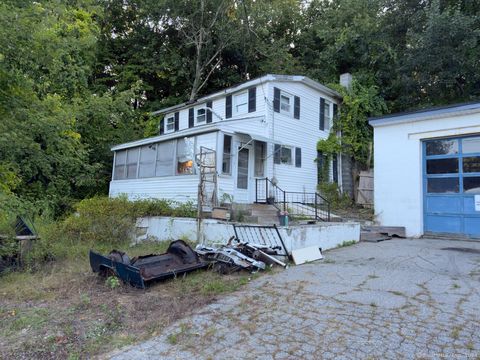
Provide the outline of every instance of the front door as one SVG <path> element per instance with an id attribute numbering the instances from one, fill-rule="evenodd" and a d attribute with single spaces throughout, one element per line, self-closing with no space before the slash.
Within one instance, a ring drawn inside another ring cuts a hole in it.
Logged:
<path id="1" fill-rule="evenodd" d="M 480 135 L 479 136 L 438 139 L 423 142 L 424 212 L 424 228 L 426 234 L 455 234 L 472 238 L 480 238 Z"/>
<path id="2" fill-rule="evenodd" d="M 248 202 L 249 186 L 249 162 L 250 152 L 248 148 L 243 148 L 238 151 L 237 173 L 236 182 L 236 200 L 240 202 Z"/>

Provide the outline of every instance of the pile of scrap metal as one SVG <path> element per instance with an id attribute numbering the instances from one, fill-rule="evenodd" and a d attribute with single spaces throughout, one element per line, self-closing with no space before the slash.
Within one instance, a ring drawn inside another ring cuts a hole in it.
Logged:
<path id="1" fill-rule="evenodd" d="M 209 264 L 201 259 L 197 254 L 189 245 L 182 240 L 177 240 L 170 243 L 166 253 L 141 256 L 131 259 L 123 252 L 115 250 L 111 251 L 107 256 L 102 255 L 90 250 L 90 264 L 93 271 L 103 276 L 115 275 L 126 283 L 139 288 L 144 288 L 147 283 L 173 277 L 202 268 L 206 268 Z"/>
<path id="2" fill-rule="evenodd" d="M 210 266 L 222 274 L 232 273 L 243 269 L 252 272 L 263 270 L 270 266 L 277 265 L 287 268 L 287 263 L 277 259 L 284 256 L 288 259 L 289 255 L 281 237 L 276 227 L 244 225 L 234 225 L 235 236 L 232 236 L 226 244 L 218 247 L 211 247 L 203 245 L 197 245 L 195 252 L 185 241 L 179 240 L 171 242 L 165 254 L 154 254 L 136 257 L 131 259 L 123 252 L 114 250 L 105 256 L 90 250 L 90 263 L 93 271 L 104 276 L 115 275 L 126 283 L 141 288 L 145 288 L 146 283 L 173 277 Z"/>
<path id="3" fill-rule="evenodd" d="M 260 270 L 265 270 L 268 266 L 272 266 L 276 264 L 286 268 L 288 267 L 287 263 L 281 261 L 274 256 L 279 256 L 276 249 L 260 244 L 244 243 L 239 241 L 235 237 L 231 237 L 227 244 L 219 247 L 210 247 L 202 245 L 197 245 L 196 252 L 206 261 L 212 263 L 215 270 L 223 274 L 226 274 L 241 270 L 256 272 Z"/>

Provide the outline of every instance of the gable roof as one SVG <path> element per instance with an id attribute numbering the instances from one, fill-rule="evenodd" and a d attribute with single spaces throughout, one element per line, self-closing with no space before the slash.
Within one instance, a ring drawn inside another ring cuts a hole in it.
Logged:
<path id="1" fill-rule="evenodd" d="M 464 115 L 472 113 L 480 112 L 480 101 L 467 103 L 455 104 L 445 106 L 429 108 L 415 111 L 405 112 L 369 118 L 368 120 L 370 125 L 374 127 L 378 126 L 409 122 L 421 121 L 438 118 L 444 118 L 453 116 Z"/>
<path id="2" fill-rule="evenodd" d="M 243 90 L 253 86 L 267 82 L 277 81 L 288 82 L 299 82 L 335 98 L 342 99 L 341 95 L 336 91 L 324 85 L 305 76 L 299 75 L 285 75 L 267 74 L 267 75 L 241 83 L 225 89 L 202 97 L 190 102 L 186 102 L 173 106 L 154 111 L 150 115 L 159 115 L 183 109 L 194 105 L 219 98 L 235 92 Z"/>

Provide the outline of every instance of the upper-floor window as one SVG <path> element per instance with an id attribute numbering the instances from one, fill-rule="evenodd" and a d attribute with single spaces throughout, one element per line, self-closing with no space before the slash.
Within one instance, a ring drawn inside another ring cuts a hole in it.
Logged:
<path id="1" fill-rule="evenodd" d="M 300 119 L 300 97 L 292 95 L 280 89 L 275 87 L 274 90 L 274 95 L 273 108 L 274 112 L 282 113 L 287 115 L 292 116 L 296 119 Z"/>
<path id="2" fill-rule="evenodd" d="M 282 92 L 280 98 L 280 108 L 281 112 L 291 113 L 291 96 L 286 94 L 287 93 Z"/>
<path id="3" fill-rule="evenodd" d="M 237 114 L 247 113 L 248 111 L 248 92 L 246 91 L 241 93 L 234 96 L 234 113 Z"/>
<path id="4" fill-rule="evenodd" d="M 197 115 L 196 120 L 197 124 L 201 124 L 205 123 L 206 119 L 206 110 L 205 108 L 201 108 L 197 110 Z"/>
<path id="5" fill-rule="evenodd" d="M 329 130 L 332 126 L 333 125 L 332 118 L 331 110 L 332 108 L 332 104 L 330 101 L 326 100 L 325 100 L 324 107 L 324 113 L 325 119 L 324 117 L 325 125 L 325 130 Z"/>
<path id="6" fill-rule="evenodd" d="M 165 127 L 165 133 L 172 132 L 175 130 L 175 119 L 172 115 L 172 117 L 168 117 L 166 120 Z"/>

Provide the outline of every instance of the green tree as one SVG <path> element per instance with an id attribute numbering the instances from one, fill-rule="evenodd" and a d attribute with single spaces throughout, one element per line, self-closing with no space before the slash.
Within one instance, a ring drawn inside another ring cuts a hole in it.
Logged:
<path id="1" fill-rule="evenodd" d="M 333 128 L 328 139 L 319 141 L 317 145 L 318 150 L 327 155 L 332 155 L 340 152 L 351 156 L 356 165 L 361 168 L 367 168 L 371 166 L 369 162 L 372 154 L 373 131 L 368 122 L 368 117 L 380 115 L 387 112 L 387 108 L 383 99 L 379 94 L 378 88 L 374 85 L 364 85 L 355 80 L 353 80 L 351 88 L 348 89 L 336 84 L 332 85 L 343 97 L 343 101 L 339 112 L 339 116 L 335 119 Z"/>
<path id="2" fill-rule="evenodd" d="M 478 71 L 480 54 L 480 34 L 478 14 L 470 14 L 462 13 L 459 6 L 448 6 L 442 10 L 438 0 L 434 0 L 426 10 L 426 20 L 424 28 L 419 32 L 408 31 L 408 49 L 404 61 L 405 65 L 403 71 L 405 84 L 414 91 L 410 94 L 403 94 L 410 98 L 405 102 L 411 107 L 451 103 L 471 100 L 480 96 L 480 75 Z"/>

